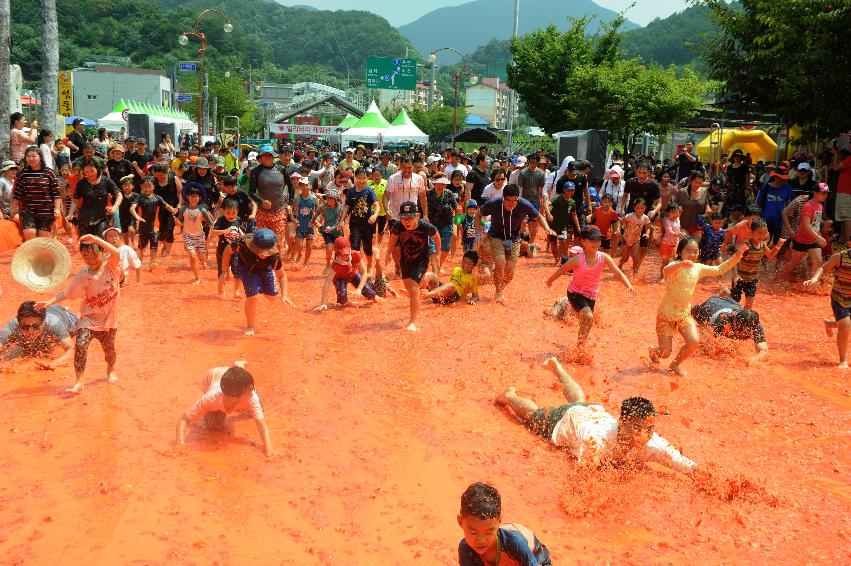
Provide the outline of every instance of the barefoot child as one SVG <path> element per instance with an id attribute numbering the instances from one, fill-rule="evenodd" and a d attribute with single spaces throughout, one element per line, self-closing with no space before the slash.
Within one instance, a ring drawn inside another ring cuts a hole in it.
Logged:
<path id="1" fill-rule="evenodd" d="M 478 290 L 478 279 L 474 272 L 478 262 L 478 253 L 472 250 L 464 253 L 461 266 L 455 267 L 448 283 L 442 285 L 437 275 L 433 272 L 426 273 L 422 280 L 427 289 L 421 289 L 421 297 L 425 300 L 431 300 L 436 303 L 448 305 L 466 299 L 471 306 L 479 301 Z"/>
<path id="2" fill-rule="evenodd" d="M 200 204 L 201 192 L 197 187 L 193 186 L 187 189 L 186 194 L 187 204 L 180 208 L 177 218 L 184 228 L 182 233 L 185 247 L 194 276 L 193 285 L 199 285 L 201 281 L 200 276 L 200 268 L 207 266 L 207 257 L 206 238 L 203 227 L 205 219 L 210 226 L 215 225 L 215 221 L 204 205 Z"/>
<path id="3" fill-rule="evenodd" d="M 646 209 L 646 201 L 640 197 L 635 200 L 633 212 L 629 213 L 621 220 L 621 224 L 624 228 L 620 260 L 617 268 L 622 270 L 626 262 L 632 258 L 632 273 L 634 278 L 638 278 L 639 270 L 644 256 L 641 249 L 649 246 L 650 219 L 643 213 Z"/>
<path id="4" fill-rule="evenodd" d="M 553 197 L 551 201 L 545 201 L 547 219 L 556 235 L 547 237 L 554 259 L 555 265 L 559 265 L 561 258 L 566 255 L 571 245 L 571 238 L 580 232 L 580 228 L 574 199 L 575 185 L 572 181 L 566 181 L 563 186 L 563 192 Z"/>
<path id="5" fill-rule="evenodd" d="M 383 272 L 383 268 L 380 259 L 380 253 L 377 246 L 374 251 L 375 255 L 374 272 L 368 275 L 367 282 L 373 289 L 378 297 L 386 298 L 388 293 L 394 298 L 398 297 L 398 293 L 392 285 L 387 275 Z"/>
<path id="6" fill-rule="evenodd" d="M 405 288 L 403 292 L 409 297 L 410 309 L 410 315 L 407 330 L 416 331 L 416 320 L 420 303 L 419 291 L 423 277 L 428 270 L 429 262 L 429 252 L 428 237 L 432 236 L 438 249 L 441 243 L 440 236 L 435 227 L 419 218 L 419 212 L 415 203 L 411 201 L 407 201 L 401 204 L 399 215 L 400 220 L 393 222 L 387 250 L 393 250 L 398 240 L 400 244 L 400 264 L 401 274 Z M 385 261 L 385 265 L 389 263 L 393 254 L 388 252 Z"/>
<path id="7" fill-rule="evenodd" d="M 662 283 L 665 282 L 663 273 L 664 267 L 669 263 L 674 255 L 677 245 L 681 237 L 681 231 L 680 216 L 683 208 L 678 204 L 674 202 L 670 202 L 665 209 L 662 220 L 662 235 L 659 252 L 660 254 L 660 278 Z"/>
<path id="8" fill-rule="evenodd" d="M 223 254 L 222 265 L 229 265 L 233 254 L 239 254 L 236 263 L 236 271 L 242 282 L 245 293 L 246 336 L 253 336 L 255 332 L 258 297 L 262 292 L 270 302 L 280 293 L 282 303 L 294 306 L 287 293 L 287 278 L 279 250 L 275 233 L 267 228 L 262 228 L 251 234 L 235 238 Z"/>
<path id="9" fill-rule="evenodd" d="M 630 293 L 636 292 L 630 282 L 611 257 L 599 250 L 601 245 L 602 235 L 601 231 L 595 225 L 587 225 L 579 234 L 580 241 L 583 252 L 571 257 L 546 280 L 547 287 L 551 287 L 554 281 L 569 271 L 573 271 L 573 276 L 567 288 L 567 297 L 570 304 L 579 317 L 579 327 L 577 343 L 577 350 L 584 350 L 594 321 L 594 310 L 599 290 L 603 267 L 605 266 L 617 276 Z M 636 202 L 636 209 L 641 205 Z"/>
<path id="10" fill-rule="evenodd" d="M 142 193 L 130 207 L 130 213 L 136 220 L 138 224 L 137 233 L 139 257 L 141 262 L 144 258 L 145 248 L 150 247 L 151 254 L 148 271 L 152 271 L 156 263 L 158 244 L 158 233 L 154 227 L 160 208 L 166 208 L 172 215 L 178 211 L 172 207 L 160 196 L 154 194 L 154 179 L 150 175 L 142 179 L 141 188 Z"/>
<path id="11" fill-rule="evenodd" d="M 349 304 L 347 293 L 347 288 L 350 283 L 356 288 L 355 294 L 361 294 L 369 300 L 375 302 L 379 300 L 376 293 L 367 281 L 366 275 L 367 270 L 360 251 L 353 251 L 348 239 L 342 236 L 334 240 L 334 259 L 331 265 L 331 269 L 326 275 L 322 291 L 321 304 L 314 309 L 321 312 L 328 309 L 328 296 L 331 285 L 335 286 L 338 306 L 344 307 Z"/>
<path id="12" fill-rule="evenodd" d="M 310 189 L 310 179 L 306 176 L 300 176 L 297 181 L 298 194 L 294 200 L 293 209 L 297 224 L 294 251 L 294 262 L 298 265 L 304 249 L 303 267 L 307 267 L 313 248 L 313 242 L 315 235 L 313 222 L 319 207 L 319 199 Z"/>
<path id="13" fill-rule="evenodd" d="M 240 281 L 236 272 L 236 254 L 232 254 L 230 261 L 226 266 L 222 262 L 225 251 L 234 239 L 242 235 L 240 228 L 243 220 L 238 216 L 239 202 L 231 198 L 226 198 L 222 203 L 221 208 L 222 214 L 216 221 L 209 233 L 210 238 L 218 237 L 216 252 L 218 284 L 217 294 L 221 299 L 224 295 L 224 285 L 227 278 L 233 275 L 233 294 L 235 298 L 240 296 L 239 291 Z"/>
<path id="14" fill-rule="evenodd" d="M 826 200 L 829 193 L 829 186 L 824 183 L 819 183 L 814 191 L 812 199 L 803 205 L 798 226 L 792 237 L 792 253 L 786 266 L 783 271 L 783 278 L 788 280 L 806 254 L 808 262 L 808 274 L 813 273 L 822 262 L 822 249 L 827 245 L 827 241 L 820 235 L 821 221 L 824 208 L 823 204 Z"/>
<path id="15" fill-rule="evenodd" d="M 603 235 L 601 246 L 603 250 L 611 250 L 613 256 L 617 250 L 619 242 L 620 234 L 619 224 L 620 218 L 613 206 L 614 200 L 612 195 L 608 194 L 604 194 L 601 198 L 601 205 L 594 209 L 592 213 L 588 215 L 587 222 L 592 223 L 597 226 Z"/>
<path id="16" fill-rule="evenodd" d="M 207 429 L 221 431 L 225 429 L 226 414 L 247 411 L 254 420 L 267 457 L 274 456 L 268 428 L 266 424 L 260 399 L 255 389 L 253 376 L 244 367 L 246 362 L 238 361 L 231 367 L 215 367 L 208 372 L 202 386 L 205 392 L 197 401 L 180 419 L 176 428 L 176 443 L 178 447 L 184 446 L 187 425 L 203 417 Z"/>
<path id="17" fill-rule="evenodd" d="M 658 347 L 651 347 L 649 351 L 651 362 L 655 363 L 671 354 L 673 337 L 678 331 L 686 341 L 670 365 L 671 370 L 681 376 L 687 375 L 679 366 L 697 349 L 699 342 L 699 334 L 694 320 L 691 315 L 691 301 L 696 285 L 701 278 L 709 276 L 720 276 L 736 266 L 748 250 L 748 246 L 743 246 L 730 258 L 718 266 L 709 266 L 698 263 L 699 249 L 697 241 L 691 237 L 685 237 L 678 242 L 676 260 L 668 265 L 662 270 L 666 280 L 665 290 L 657 312 L 656 329 L 658 340 Z"/>
<path id="18" fill-rule="evenodd" d="M 721 248 L 725 239 L 724 220 L 724 215 L 720 212 L 711 212 L 710 214 L 698 217 L 698 226 L 702 228 L 703 232 L 703 236 L 700 242 L 700 252 L 699 261 L 704 264 L 709 265 L 720 265 L 722 261 L 721 252 Z"/>
<path id="19" fill-rule="evenodd" d="M 120 231 L 124 244 L 132 246 L 136 246 L 136 220 L 130 211 L 131 206 L 138 201 L 139 194 L 134 192 L 134 175 L 131 174 L 121 178 L 119 184 L 123 197 L 118 209 Z"/>
<path id="20" fill-rule="evenodd" d="M 120 252 L 117 248 L 96 236 L 89 234 L 80 237 L 80 252 L 87 267 L 77 273 L 67 288 L 48 301 L 38 301 L 34 307 L 44 309 L 67 299 L 83 298 L 77 330 L 74 359 L 76 379 L 75 384 L 66 391 L 75 394 L 82 392 L 89 345 L 93 338 L 101 342 L 107 367 L 108 383 L 116 383 L 118 379 L 114 371 L 116 359 L 115 340 L 117 329 L 117 309 L 120 290 Z M 104 257 L 104 251 L 110 253 L 107 261 Z"/>
<path id="21" fill-rule="evenodd" d="M 339 204 L 340 199 L 339 192 L 335 189 L 327 189 L 324 196 L 324 203 L 317 212 L 313 223 L 318 226 L 326 247 L 326 267 L 323 273 L 327 275 L 330 269 L 333 252 L 333 243 L 337 237 L 343 236 L 342 225 L 343 207 Z"/>
<path id="22" fill-rule="evenodd" d="M 457 520 L 465 536 L 459 544 L 459 566 L 479 566 L 507 564 L 513 564 L 525 566 L 552 566 L 550 555 L 546 546 L 541 543 L 530 529 L 515 523 L 502 523 L 500 494 L 493 486 L 480 482 L 476 482 L 467 488 L 461 498 L 461 508 Z"/>
<path id="23" fill-rule="evenodd" d="M 121 286 L 126 286 L 128 270 L 133 269 L 136 275 L 136 283 L 141 286 L 141 267 L 142 263 L 135 251 L 131 246 L 124 244 L 119 229 L 113 226 L 108 228 L 104 231 L 103 238 L 120 251 L 120 262 L 119 266 L 121 274 L 120 282 Z"/>
<path id="24" fill-rule="evenodd" d="M 851 236 L 850 234 L 847 243 L 849 249 L 833 254 L 825 264 L 817 269 L 812 278 L 804 282 L 805 287 L 814 287 L 825 272 L 836 270 L 831 293 L 831 305 L 834 315 L 833 319 L 824 319 L 825 328 L 828 336 L 832 337 L 834 329 L 837 330 L 837 346 L 839 357 L 839 368 L 848 368 L 847 354 L 848 340 L 851 335 L 851 286 Z"/>
<path id="25" fill-rule="evenodd" d="M 619 419 L 615 419 L 599 404 L 586 402 L 584 391 L 564 369 L 555 357 L 544 361 L 543 366 L 554 374 L 559 380 L 568 404 L 552 408 L 540 408 L 533 400 L 517 395 L 515 387 L 511 387 L 497 398 L 497 403 L 509 406 L 533 433 L 542 437 L 556 446 L 568 448 L 581 466 L 596 468 L 602 464 L 633 466 L 648 461 L 659 463 L 681 473 L 693 476 L 697 470 L 696 463 L 687 458 L 654 431 L 656 411 L 650 400 L 639 397 L 631 397 L 622 401 Z M 696 242 L 694 253 L 695 259 L 698 252 Z"/>
<path id="26" fill-rule="evenodd" d="M 760 218 L 751 222 L 751 238 L 744 242 L 746 252 L 736 270 L 730 295 L 736 301 L 740 303 L 743 293 L 745 297 L 745 309 L 753 309 L 758 283 L 758 277 L 763 257 L 771 259 L 777 255 L 785 242 L 781 237 L 773 249 L 768 248 L 768 241 L 770 237 L 768 226 L 765 220 Z"/>

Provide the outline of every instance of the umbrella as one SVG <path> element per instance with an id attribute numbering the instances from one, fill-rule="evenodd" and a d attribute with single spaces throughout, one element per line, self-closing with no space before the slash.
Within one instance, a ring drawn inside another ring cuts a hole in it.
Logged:
<path id="1" fill-rule="evenodd" d="M 97 124 L 95 121 L 81 116 L 73 116 L 66 118 L 65 125 L 72 125 L 74 120 L 79 119 L 83 120 L 83 124 L 86 126 L 96 126 Z"/>
<path id="2" fill-rule="evenodd" d="M 480 127 L 468 127 L 457 132 L 454 141 L 459 142 L 468 142 L 488 144 L 495 144 L 499 143 L 499 139 L 496 133 L 488 129 Z"/>

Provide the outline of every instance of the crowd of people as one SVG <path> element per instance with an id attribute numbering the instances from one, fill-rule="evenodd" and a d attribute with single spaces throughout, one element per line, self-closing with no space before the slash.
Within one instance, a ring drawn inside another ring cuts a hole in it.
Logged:
<path id="1" fill-rule="evenodd" d="M 549 319 L 578 319 L 577 362 L 587 353 L 604 267 L 632 294 L 639 283 L 665 286 L 654 317 L 658 343 L 648 350 L 651 364 L 673 355 L 676 335 L 684 339 L 669 368 L 684 377 L 683 363 L 698 349 L 700 329 L 753 343 L 759 359 L 769 351 L 755 303 L 760 280 L 774 275 L 813 287 L 826 272 L 835 271 L 827 333 L 836 330 L 840 367 L 845 367 L 851 320 L 851 152 L 834 147 L 818 158 L 802 155 L 777 163 L 754 162 L 740 149 L 704 165 L 688 141 L 669 160 L 614 153 L 604 166 L 568 156 L 560 162 L 542 150 L 526 155 L 493 154 L 486 145 L 468 153 L 447 148 L 438 154 L 412 148 L 396 151 L 355 146 L 338 149 L 317 142 L 241 149 L 233 142 L 176 147 L 166 135 L 150 150 L 148 140 L 130 137 L 86 139 L 81 122 L 68 137 L 58 138 L 17 114 L 11 116 L 13 158 L 0 166 L 0 203 L 3 231 L 16 230 L 24 240 L 48 236 L 78 246 L 85 267 L 53 299 L 24 302 L 0 335 L 3 362 L 20 356 L 36 356 L 44 368 L 73 363 L 77 377 L 70 393 L 82 392 L 89 344 L 96 338 L 104 349 L 109 383 L 115 383 L 117 308 L 123 286 L 144 283 L 143 269 L 151 271 L 172 254 L 176 237 L 183 241 L 191 284 L 198 284 L 214 268 L 220 297 L 232 278 L 232 295 L 244 299 L 245 335 L 255 334 L 260 296 L 289 305 L 287 271 L 323 265 L 322 277 L 316 288 L 317 312 L 352 305 L 350 287 L 369 304 L 402 295 L 408 302 L 407 331 L 417 331 L 421 304 L 477 303 L 484 285 L 494 284 L 493 300 L 508 304 L 507 290 L 522 258 L 551 257 L 556 270 L 542 283 L 549 287 L 563 275 L 572 274 L 565 291 L 543 314 Z M 562 383 L 567 405 L 543 409 L 511 387 L 497 397 L 536 434 L 571 451 L 582 465 L 654 460 L 693 477 L 702 471 L 654 431 L 655 406 L 642 396 L 623 400 L 618 419 L 586 399 L 582 389 L 554 357 L 543 364 Z M 461 564 L 499 563 L 501 553 L 521 564 L 549 564 L 548 551 L 525 526 L 501 523 L 499 495 L 491 485 L 473 484 L 464 495 L 458 520 L 466 536 L 459 549 Z M 266 454 L 274 454 L 252 376 L 241 362 L 211 370 L 204 382 L 202 398 L 179 419 L 176 444 L 183 445 L 188 424 L 203 417 L 208 427 L 221 427 L 227 414 L 247 410 L 256 421 Z M 714 277 L 719 291 L 700 305 L 691 305 L 697 283 L 705 277 Z M 643 262 L 651 252 L 660 258 L 659 270 L 650 273 Z M 57 304 L 75 298 L 84 299 L 79 314 Z"/>

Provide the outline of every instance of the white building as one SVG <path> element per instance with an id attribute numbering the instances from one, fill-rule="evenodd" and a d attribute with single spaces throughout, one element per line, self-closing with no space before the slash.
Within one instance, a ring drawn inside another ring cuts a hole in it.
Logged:
<path id="1" fill-rule="evenodd" d="M 402 108 L 410 109 L 415 108 L 428 109 L 429 86 L 425 83 L 418 83 L 415 91 L 382 89 L 378 89 L 377 103 L 381 110 L 391 111 L 389 113 L 396 113 Z M 443 105 L 443 92 L 436 87 L 434 96 L 433 107 L 438 107 Z"/>
<path id="2" fill-rule="evenodd" d="M 467 114 L 480 116 L 493 127 L 499 129 L 504 129 L 508 126 L 509 89 L 506 85 L 501 83 L 499 77 L 483 77 L 481 82 L 466 89 L 466 96 Z M 518 107 L 516 95 L 513 111 L 515 120 L 518 116 Z"/>
<path id="3" fill-rule="evenodd" d="M 97 119 L 109 114 L 122 99 L 145 103 L 160 107 L 171 107 L 171 81 L 159 70 L 98 65 L 91 68 L 77 68 L 72 71 L 74 107 L 74 115 Z"/>

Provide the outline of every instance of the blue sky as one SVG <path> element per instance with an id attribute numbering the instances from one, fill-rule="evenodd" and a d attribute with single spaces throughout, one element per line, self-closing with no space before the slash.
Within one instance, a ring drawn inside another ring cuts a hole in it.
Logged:
<path id="1" fill-rule="evenodd" d="M 327 10 L 350 9 L 364 9 L 381 15 L 396 27 L 412 22 L 430 11 L 445 6 L 459 5 L 471 0 L 429 0 L 421 2 L 401 2 L 397 0 L 278 0 L 279 3 L 286 5 L 308 5 Z M 599 5 L 617 11 L 623 10 L 632 3 L 636 4 L 627 14 L 628 19 L 641 25 L 645 25 L 657 17 L 663 18 L 675 12 L 685 9 L 690 3 L 686 0 L 594 0 Z"/>

